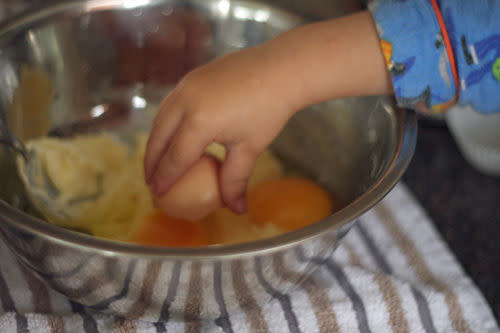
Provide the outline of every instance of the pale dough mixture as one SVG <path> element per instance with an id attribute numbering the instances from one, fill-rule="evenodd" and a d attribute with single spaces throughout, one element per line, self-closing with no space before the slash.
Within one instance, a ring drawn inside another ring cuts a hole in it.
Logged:
<path id="1" fill-rule="evenodd" d="M 63 139 L 43 137 L 29 142 L 27 148 L 34 148 L 45 167 L 50 178 L 61 194 L 58 204 L 72 212 L 74 217 L 69 220 L 51 222 L 62 226 L 86 231 L 95 236 L 124 241 L 128 240 L 146 215 L 154 209 L 149 190 L 144 182 L 143 163 L 147 134 L 143 133 L 136 136 L 131 147 L 110 134 L 102 133 L 75 137 L 71 139 Z M 209 223 L 217 236 L 217 243 L 235 243 L 269 237 L 283 232 L 271 223 L 260 228 L 249 221 L 247 216 L 238 216 L 226 209 L 220 209 L 205 219 L 203 223 Z M 249 182 L 250 188 L 263 181 L 281 177 L 283 173 L 282 166 L 270 151 L 265 151 L 259 158 Z M 207 148 L 207 152 L 220 160 L 225 158 L 225 148 L 215 143 Z M 96 200 L 88 200 L 78 203 L 78 198 L 95 196 Z"/>

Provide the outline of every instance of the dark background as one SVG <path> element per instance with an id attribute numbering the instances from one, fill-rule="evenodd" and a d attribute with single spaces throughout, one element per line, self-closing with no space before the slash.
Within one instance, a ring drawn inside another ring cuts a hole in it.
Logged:
<path id="1" fill-rule="evenodd" d="M 418 141 L 414 157 L 403 179 L 430 216 L 438 230 L 449 246 L 466 272 L 478 286 L 489 303 L 498 321 L 500 316 L 500 178 L 483 175 L 477 171 L 462 157 L 452 136 L 443 122 L 435 120 L 419 119 Z"/>

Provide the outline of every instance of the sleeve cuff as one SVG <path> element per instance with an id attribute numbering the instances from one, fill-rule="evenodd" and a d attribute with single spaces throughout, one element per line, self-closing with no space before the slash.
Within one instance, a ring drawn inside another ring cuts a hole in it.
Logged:
<path id="1" fill-rule="evenodd" d="M 369 8 L 375 21 L 380 40 L 383 53 L 393 84 L 396 99 L 399 106 L 416 110 L 425 113 L 441 113 L 457 102 L 457 91 L 449 59 L 445 41 L 435 12 L 430 1 L 426 0 L 407 1 L 389 0 L 375 0 L 370 3 Z"/>

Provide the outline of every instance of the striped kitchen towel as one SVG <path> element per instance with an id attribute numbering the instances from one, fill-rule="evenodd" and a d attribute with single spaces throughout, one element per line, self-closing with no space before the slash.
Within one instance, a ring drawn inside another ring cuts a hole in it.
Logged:
<path id="1" fill-rule="evenodd" d="M 194 318 L 188 323 L 171 319 L 153 321 L 134 320 L 93 313 L 52 290 L 14 259 L 4 244 L 0 242 L 0 332 L 220 332 L 455 332 L 500 332 L 490 309 L 478 290 L 466 275 L 434 228 L 432 223 L 403 184 L 399 184 L 380 204 L 360 218 L 330 259 L 316 263 L 319 267 L 311 277 L 305 279 L 298 290 L 285 294 L 276 294 L 264 307 L 248 301 L 238 314 L 222 313 L 218 320 L 204 320 Z M 235 288 L 243 299 L 251 299 L 252 290 L 245 289 L 238 276 L 237 266 L 231 282 L 221 284 L 224 288 Z M 186 304 L 195 300 L 199 307 L 198 314 L 203 313 L 204 297 L 199 292 L 190 299 L 185 300 Z M 293 280 L 296 272 L 283 267 L 278 278 Z M 267 285 L 264 276 L 257 276 L 265 290 L 273 291 L 272 286 Z M 211 274 L 217 278 L 216 266 Z M 151 276 L 143 276 L 146 281 Z"/>

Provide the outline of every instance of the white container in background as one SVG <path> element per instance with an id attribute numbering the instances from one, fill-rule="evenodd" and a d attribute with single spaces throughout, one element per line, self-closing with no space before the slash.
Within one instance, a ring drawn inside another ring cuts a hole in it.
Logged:
<path id="1" fill-rule="evenodd" d="M 465 158 L 477 169 L 482 172 L 489 175 L 500 176 L 500 113 L 488 115 L 479 113 L 469 106 L 455 106 L 446 113 L 446 121 L 449 128 Z"/>

